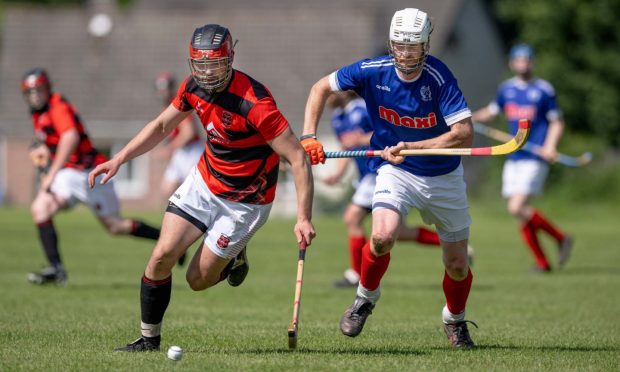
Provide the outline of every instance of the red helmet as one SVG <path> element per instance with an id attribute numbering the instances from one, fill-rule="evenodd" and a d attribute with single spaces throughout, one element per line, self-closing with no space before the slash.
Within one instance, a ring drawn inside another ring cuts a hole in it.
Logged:
<path id="1" fill-rule="evenodd" d="M 35 68 L 25 73 L 21 81 L 21 91 L 25 92 L 31 89 L 36 88 L 44 87 L 51 90 L 51 83 L 47 73 L 43 68 Z"/>
<path id="2" fill-rule="evenodd" d="M 234 46 L 230 32 L 227 28 L 216 24 L 209 24 L 195 29 L 189 47 L 189 64 L 191 73 L 194 79 L 199 86 L 209 91 L 214 91 L 226 85 L 229 81 L 232 75 L 232 64 L 234 56 Z"/>

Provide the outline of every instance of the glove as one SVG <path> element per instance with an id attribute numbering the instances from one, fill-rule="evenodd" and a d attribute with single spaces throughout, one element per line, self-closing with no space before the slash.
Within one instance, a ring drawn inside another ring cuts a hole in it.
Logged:
<path id="1" fill-rule="evenodd" d="M 310 159 L 311 164 L 314 165 L 321 163 L 325 163 L 325 156 L 322 144 L 316 139 L 316 135 L 312 134 L 301 136 L 300 143 L 308 155 Z"/>

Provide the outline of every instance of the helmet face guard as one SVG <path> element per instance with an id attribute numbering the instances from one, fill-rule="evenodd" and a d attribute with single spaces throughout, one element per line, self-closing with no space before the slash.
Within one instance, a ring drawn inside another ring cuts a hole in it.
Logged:
<path id="1" fill-rule="evenodd" d="M 217 25 L 210 24 L 196 29 L 190 43 L 188 64 L 192 75 L 197 84 L 202 88 L 208 91 L 215 91 L 225 86 L 231 78 L 233 70 L 232 65 L 234 57 L 234 46 L 231 35 L 227 28 Z"/>
<path id="2" fill-rule="evenodd" d="M 406 43 L 394 41 L 389 41 L 389 48 L 390 54 L 393 58 L 395 67 L 406 75 L 417 71 L 422 68 L 428 54 L 430 47 L 430 42 L 420 43 Z"/>
<path id="3" fill-rule="evenodd" d="M 410 74 L 418 71 L 422 68 L 430 49 L 430 34 L 432 33 L 433 27 L 429 17 L 426 12 L 413 8 L 408 8 L 395 12 L 390 25 L 388 48 L 390 53 L 393 58 L 396 69 L 405 74 Z"/>
<path id="4" fill-rule="evenodd" d="M 21 81 L 21 88 L 24 98 L 30 107 L 35 110 L 41 110 L 47 103 L 51 94 L 51 83 L 46 71 L 40 68 L 36 68 L 27 72 L 23 77 Z"/>

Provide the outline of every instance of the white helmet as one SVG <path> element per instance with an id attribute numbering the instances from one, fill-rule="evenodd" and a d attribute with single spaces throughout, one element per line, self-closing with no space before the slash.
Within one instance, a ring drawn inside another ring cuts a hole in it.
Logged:
<path id="1" fill-rule="evenodd" d="M 430 48 L 430 37 L 433 27 L 427 13 L 415 8 L 406 8 L 395 12 L 390 25 L 389 38 L 389 50 L 394 60 L 395 67 L 400 71 L 406 74 L 414 72 L 420 69 L 423 65 Z"/>

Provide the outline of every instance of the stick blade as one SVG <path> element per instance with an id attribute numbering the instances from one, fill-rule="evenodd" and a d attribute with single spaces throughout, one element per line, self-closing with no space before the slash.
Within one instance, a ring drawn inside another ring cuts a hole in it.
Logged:
<path id="1" fill-rule="evenodd" d="M 288 343 L 289 349 L 296 349 L 297 345 L 297 329 L 296 325 L 292 323 L 289 327 L 288 332 Z"/>

